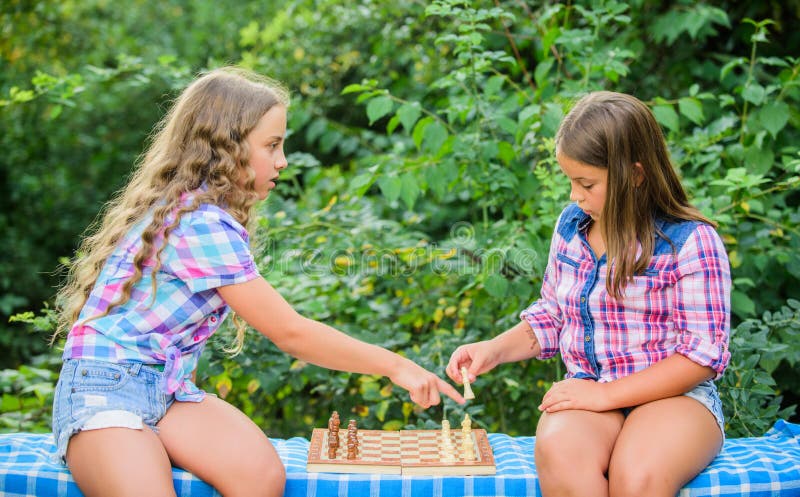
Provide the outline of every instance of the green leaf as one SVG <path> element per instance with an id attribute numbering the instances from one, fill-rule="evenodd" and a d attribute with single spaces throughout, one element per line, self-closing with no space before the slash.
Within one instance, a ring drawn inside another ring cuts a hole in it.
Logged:
<path id="1" fill-rule="evenodd" d="M 772 101 L 765 104 L 759 111 L 759 120 L 766 130 L 774 137 L 785 127 L 788 122 L 790 113 L 789 107 L 786 103 L 779 101 Z"/>
<path id="2" fill-rule="evenodd" d="M 491 274 L 486 279 L 483 286 L 490 295 L 496 298 L 502 298 L 506 295 L 509 285 L 508 280 L 499 274 Z"/>
<path id="3" fill-rule="evenodd" d="M 390 202 L 396 201 L 400 195 L 402 183 L 399 177 L 386 175 L 387 176 L 381 176 L 378 180 L 378 184 L 384 197 Z"/>
<path id="4" fill-rule="evenodd" d="M 350 187 L 358 197 L 364 194 L 374 182 L 374 173 L 365 173 L 357 175 L 350 183 Z"/>
<path id="5" fill-rule="evenodd" d="M 503 163 L 508 164 L 516 157 L 516 152 L 511 144 L 505 141 L 501 141 L 498 145 L 498 154 Z"/>
<path id="6" fill-rule="evenodd" d="M 652 108 L 655 117 L 658 122 L 670 130 L 675 131 L 679 131 L 679 117 L 672 105 L 657 105 Z"/>
<path id="7" fill-rule="evenodd" d="M 345 87 L 341 92 L 342 95 L 352 93 L 367 91 L 371 89 L 370 87 L 360 84 L 350 84 Z"/>
<path id="8" fill-rule="evenodd" d="M 731 302 L 732 310 L 739 316 L 745 317 L 747 316 L 755 316 L 755 304 L 745 293 L 735 290 L 731 291 Z"/>
<path id="9" fill-rule="evenodd" d="M 560 106 L 556 104 L 549 103 L 545 105 L 545 111 L 542 117 L 542 131 L 545 136 L 554 136 L 563 117 L 563 112 Z"/>
<path id="10" fill-rule="evenodd" d="M 744 88 L 742 92 L 742 98 L 756 105 L 760 105 L 764 100 L 766 93 L 764 87 L 756 83 L 753 83 Z"/>
<path id="11" fill-rule="evenodd" d="M 440 164 L 436 166 L 428 167 L 425 171 L 425 176 L 430 190 L 440 199 L 444 196 L 447 190 L 447 180 L 442 170 L 445 164 Z"/>
<path id="12" fill-rule="evenodd" d="M 403 104 L 398 110 L 396 114 L 406 131 L 412 131 L 414 125 L 421 115 L 421 108 L 418 102 Z"/>
<path id="13" fill-rule="evenodd" d="M 756 146 L 746 147 L 744 155 L 744 160 L 750 176 L 757 175 L 765 175 L 772 167 L 775 161 L 774 152 L 769 149 L 763 149 Z"/>
<path id="14" fill-rule="evenodd" d="M 427 126 L 433 122 L 433 117 L 425 117 L 417 122 L 413 130 L 412 136 L 415 144 L 418 150 L 421 149 L 422 142 L 425 135 L 425 130 Z"/>
<path id="15" fill-rule="evenodd" d="M 422 148 L 427 151 L 434 154 L 438 153 L 447 138 L 448 134 L 446 129 L 439 121 L 433 121 L 427 126 L 426 126 L 422 143 Z"/>
<path id="16" fill-rule="evenodd" d="M 367 117 L 368 115 L 370 125 L 387 114 L 392 110 L 394 104 L 391 98 L 387 96 L 379 96 L 370 100 L 367 106 Z"/>
<path id="17" fill-rule="evenodd" d="M 680 113 L 691 120 L 693 122 L 698 125 L 702 125 L 704 120 L 702 104 L 697 98 L 686 97 L 680 99 L 678 104 Z"/>
<path id="18" fill-rule="evenodd" d="M 420 194 L 420 189 L 416 178 L 412 173 L 407 173 L 402 176 L 401 183 L 400 197 L 407 206 L 409 210 L 413 209 L 416 200 Z"/>
<path id="19" fill-rule="evenodd" d="M 392 117 L 387 125 L 387 134 L 392 134 L 396 128 L 400 123 L 400 118 L 396 115 L 394 116 L 392 116 Z"/>

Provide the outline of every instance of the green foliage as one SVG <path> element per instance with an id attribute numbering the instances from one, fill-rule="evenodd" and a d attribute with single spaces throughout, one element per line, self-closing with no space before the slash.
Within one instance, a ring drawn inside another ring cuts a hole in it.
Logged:
<path id="1" fill-rule="evenodd" d="M 579 95 L 598 88 L 629 92 L 648 102 L 666 133 L 673 158 L 696 205 L 716 221 L 729 250 L 734 279 L 732 361 L 720 384 L 731 436 L 761 434 L 778 416 L 790 417 L 800 389 L 797 379 L 797 290 L 800 277 L 800 215 L 798 211 L 800 62 L 786 47 L 797 46 L 798 35 L 773 20 L 795 15 L 773 4 L 614 2 L 539 3 L 503 1 L 355 2 L 297 0 L 274 5 L 266 16 L 253 1 L 218 14 L 182 1 L 167 7 L 144 2 L 115 14 L 114 27 L 89 13 L 108 10 L 110 3 L 39 2 L 52 24 L 38 25 L 20 2 L 1 19 L 14 25 L 11 37 L 0 42 L 5 58 L 20 67 L 19 77 L 2 76 L 0 92 L 5 157 L 0 170 L 9 180 L 0 199 L 0 222 L 15 258 L 0 263 L 0 311 L 11 313 L 48 299 L 48 280 L 33 275 L 50 272 L 76 246 L 78 235 L 111 192 L 121 184 L 167 97 L 197 69 L 233 60 L 284 81 L 294 90 L 287 147 L 292 152 L 284 180 L 261 211 L 255 235 L 260 271 L 302 314 L 331 324 L 355 336 L 391 348 L 440 374 L 457 345 L 496 335 L 515 323 L 518 312 L 537 296 L 556 217 L 568 200 L 568 186 L 553 157 L 553 136 L 565 112 Z M 200 385 L 237 405 L 273 436 L 306 435 L 335 409 L 372 427 L 425 426 L 464 412 L 447 400 L 442 407 L 419 411 L 385 379 L 332 372 L 293 359 L 253 334 L 241 355 L 232 359 L 220 351 L 230 337 L 224 333 L 214 341 L 197 374 Z M 466 409 L 485 428 L 515 434 L 532 434 L 538 415 L 535 402 L 563 373 L 558 359 L 501 366 L 475 383 L 478 396 Z M 34 48 L 44 40 L 47 54 L 66 54 L 64 42 L 46 31 L 60 23 L 83 42 L 118 35 L 120 44 L 85 49 L 85 58 L 44 56 Z M 43 335 L 0 332 L 3 345 L 28 344 L 10 356 L 25 357 L 43 349 L 29 345 Z M 184 29 L 144 32 L 133 25 L 162 18 Z M 46 413 L 31 406 L 31 422 L 46 424 Z M 27 315 L 26 325 L 47 329 L 49 323 Z M 214 18 L 230 20 L 217 30 L 208 29 Z"/>
<path id="2" fill-rule="evenodd" d="M 781 408 L 782 390 L 793 388 L 796 392 L 799 385 L 796 376 L 791 385 L 778 386 L 774 378 L 775 371 L 783 361 L 794 369 L 800 362 L 800 301 L 791 300 L 777 312 L 765 312 L 761 320 L 749 319 L 740 324 L 732 334 L 731 343 L 732 356 L 729 369 L 720 382 L 719 387 L 727 420 L 726 433 L 730 437 L 745 436 L 759 436 L 769 429 L 777 418 L 786 419 L 795 413 L 796 405 Z"/>
<path id="3" fill-rule="evenodd" d="M 0 370 L 0 390 L 2 397 L 0 404 L 0 433 L 24 431 L 37 432 L 50 432 L 51 417 L 54 388 L 60 363 L 60 359 L 44 354 L 33 359 L 30 366 L 26 365 L 21 366 L 17 369 L 10 369 Z"/>

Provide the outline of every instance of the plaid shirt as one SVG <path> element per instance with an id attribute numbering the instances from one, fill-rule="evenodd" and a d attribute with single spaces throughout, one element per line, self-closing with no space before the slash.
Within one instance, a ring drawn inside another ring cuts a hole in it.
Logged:
<path id="1" fill-rule="evenodd" d="M 609 382 L 639 371 L 677 352 L 702 366 L 711 367 L 719 378 L 729 362 L 730 298 L 731 281 L 728 258 L 720 238 L 712 226 L 692 221 L 670 222 L 658 219 L 657 225 L 669 240 L 657 236 L 653 257 L 643 274 L 634 276 L 624 289 L 624 298 L 618 301 L 609 296 L 605 286 L 607 267 L 605 254 L 598 260 L 585 238 L 591 219 L 573 203 L 562 212 L 552 242 L 540 298 L 519 316 L 529 323 L 541 347 L 540 359 L 551 358 L 559 351 L 567 369 L 566 378 L 590 378 L 602 382 Z"/>
<path id="2" fill-rule="evenodd" d="M 165 379 L 164 392 L 175 393 L 177 400 L 200 402 L 205 395 L 191 380 L 191 375 L 208 338 L 215 332 L 230 310 L 217 291 L 217 287 L 249 281 L 259 275 L 248 246 L 248 234 L 244 227 L 218 206 L 203 203 L 196 210 L 183 214 L 179 224 L 170 234 L 168 242 L 160 257 L 163 264 L 156 275 L 157 288 L 154 294 L 152 287 L 153 258 L 146 262 L 141 280 L 136 283 L 127 302 L 112 309 L 110 314 L 98 318 L 121 293 L 123 285 L 134 272 L 133 258 L 142 244 L 141 235 L 150 218 L 146 219 L 134 226 L 107 260 L 75 324 L 68 335 L 63 358 L 83 358 L 109 361 L 116 363 L 134 361 L 164 365 Z M 190 201 L 190 195 L 184 195 L 184 202 Z M 160 246 L 160 238 L 154 244 Z"/>

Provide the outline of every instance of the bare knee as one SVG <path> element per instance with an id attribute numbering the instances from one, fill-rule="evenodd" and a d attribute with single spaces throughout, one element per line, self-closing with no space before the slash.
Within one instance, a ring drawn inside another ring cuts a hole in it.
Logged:
<path id="1" fill-rule="evenodd" d="M 568 472 L 569 468 L 574 468 L 575 464 L 574 455 L 570 449 L 569 444 L 565 442 L 564 438 L 561 434 L 555 433 L 547 433 L 541 434 L 537 433 L 535 447 L 535 462 L 538 470 L 562 475 Z"/>
<path id="2" fill-rule="evenodd" d="M 217 489 L 226 497 L 244 496 L 261 497 L 274 497 L 283 495 L 286 481 L 286 474 L 284 466 L 280 459 L 274 456 L 274 452 L 266 451 L 262 454 L 243 459 L 225 480 L 230 483 L 230 487 Z"/>
<path id="3" fill-rule="evenodd" d="M 645 496 L 675 495 L 678 489 L 671 488 L 662 471 L 647 465 L 638 464 L 624 467 L 614 466 L 609 471 L 609 494 L 613 497 L 636 497 Z"/>

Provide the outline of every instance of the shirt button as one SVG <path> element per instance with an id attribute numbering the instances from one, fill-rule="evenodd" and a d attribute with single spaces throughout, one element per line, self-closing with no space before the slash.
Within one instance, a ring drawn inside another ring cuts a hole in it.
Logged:
<path id="1" fill-rule="evenodd" d="M 591 337 L 587 335 L 586 337 L 585 335 L 585 340 L 586 342 L 590 342 L 591 341 Z"/>
<path id="2" fill-rule="evenodd" d="M 585 302 L 586 300 L 586 298 L 585 297 L 581 297 L 581 302 Z"/>

